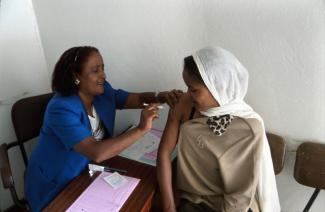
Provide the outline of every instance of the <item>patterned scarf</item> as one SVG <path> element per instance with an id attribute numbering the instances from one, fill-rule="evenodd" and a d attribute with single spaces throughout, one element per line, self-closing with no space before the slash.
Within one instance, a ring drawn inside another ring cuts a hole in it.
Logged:
<path id="1" fill-rule="evenodd" d="M 216 116 L 212 116 L 208 118 L 207 123 L 210 129 L 218 136 L 220 136 L 224 134 L 225 133 L 228 126 L 232 121 L 234 117 L 234 116 L 227 114 L 226 115 Z"/>

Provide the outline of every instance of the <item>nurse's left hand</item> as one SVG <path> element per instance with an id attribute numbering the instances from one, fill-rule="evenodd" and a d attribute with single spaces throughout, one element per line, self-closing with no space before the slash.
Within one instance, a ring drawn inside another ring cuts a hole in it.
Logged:
<path id="1" fill-rule="evenodd" d="M 178 90 L 174 89 L 170 91 L 159 92 L 158 97 L 159 102 L 162 103 L 167 103 L 170 107 L 174 107 L 177 104 L 183 93 L 183 91 L 182 90 Z"/>

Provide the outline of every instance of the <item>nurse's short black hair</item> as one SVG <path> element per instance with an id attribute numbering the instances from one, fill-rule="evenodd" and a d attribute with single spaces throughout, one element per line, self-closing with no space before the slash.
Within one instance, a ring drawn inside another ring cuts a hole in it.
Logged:
<path id="1" fill-rule="evenodd" d="M 82 46 L 80 47 L 73 47 L 65 51 L 61 56 L 57 62 L 54 69 L 52 76 L 52 89 L 54 92 L 58 92 L 62 95 L 67 96 L 77 93 L 78 89 L 78 85 L 75 83 L 76 79 L 76 74 L 81 74 L 84 65 L 87 61 L 89 56 L 94 52 L 99 53 L 98 49 L 94 47 L 88 46 Z"/>
<path id="2" fill-rule="evenodd" d="M 190 56 L 188 56 L 184 58 L 184 71 L 187 71 L 188 75 L 189 74 L 198 80 L 198 81 L 204 85 L 205 85 L 205 84 L 201 76 L 198 68 L 196 64 L 192 55 Z"/>

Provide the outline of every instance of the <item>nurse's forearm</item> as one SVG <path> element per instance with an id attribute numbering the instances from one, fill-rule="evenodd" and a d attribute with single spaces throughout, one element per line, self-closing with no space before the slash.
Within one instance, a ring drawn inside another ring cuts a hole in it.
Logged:
<path id="1" fill-rule="evenodd" d="M 159 103 L 159 99 L 155 92 L 145 92 L 141 93 L 130 93 L 128 97 L 127 101 L 124 107 L 124 109 L 137 109 L 142 108 L 145 106 L 142 104 L 147 103 Z"/>
<path id="2" fill-rule="evenodd" d="M 132 144 L 146 133 L 146 131 L 139 129 L 141 128 L 136 127 L 116 137 L 102 140 L 103 141 L 95 141 L 94 137 L 89 137 L 82 141 L 74 147 L 75 150 L 88 157 L 89 159 L 98 163 L 115 156 Z"/>
<path id="3" fill-rule="evenodd" d="M 117 155 L 122 151 L 131 145 L 143 136 L 146 132 L 141 130 L 137 127 L 136 127 L 124 133 L 119 136 L 112 138 L 103 140 L 101 146 L 98 151 L 98 157 L 96 162 L 101 162 Z"/>

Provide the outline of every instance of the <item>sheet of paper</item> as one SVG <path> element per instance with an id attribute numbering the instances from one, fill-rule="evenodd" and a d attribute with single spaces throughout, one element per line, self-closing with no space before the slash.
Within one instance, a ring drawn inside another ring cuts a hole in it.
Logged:
<path id="1" fill-rule="evenodd" d="M 156 166 L 157 153 L 162 133 L 162 131 L 154 129 L 151 129 L 150 131 L 132 145 L 120 153 L 119 155 L 130 159 L 154 166 Z M 174 150 L 171 157 L 172 161 L 176 156 L 176 151 Z"/>
<path id="2" fill-rule="evenodd" d="M 140 159 L 145 153 L 151 152 L 158 148 L 160 140 L 160 138 L 152 133 L 150 132 L 149 132 L 146 134 L 140 139 L 123 151 L 122 151 L 120 155 L 129 157 L 130 158 L 136 160 Z"/>
<path id="3" fill-rule="evenodd" d="M 120 187 L 124 185 L 126 182 L 127 184 L 127 179 L 121 175 L 117 172 L 115 172 L 110 175 L 103 178 L 107 183 L 115 189 Z"/>
<path id="4" fill-rule="evenodd" d="M 78 198 L 67 210 L 69 212 L 108 212 L 106 211 L 114 212 L 118 212 L 136 187 L 140 180 L 132 177 L 123 176 L 128 181 L 120 187 L 115 189 L 108 185 L 104 178 L 112 174 L 108 172 L 102 172 L 88 187 Z"/>

